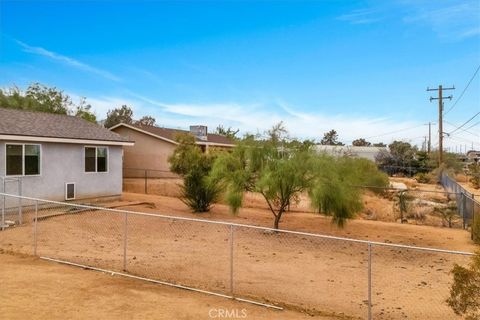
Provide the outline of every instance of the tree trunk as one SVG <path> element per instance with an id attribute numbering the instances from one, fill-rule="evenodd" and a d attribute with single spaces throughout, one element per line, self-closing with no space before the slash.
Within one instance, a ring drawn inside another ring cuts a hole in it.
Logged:
<path id="1" fill-rule="evenodd" d="M 281 212 L 280 210 L 276 216 L 275 215 L 274 224 L 274 229 L 278 229 L 279 228 L 279 224 L 283 211 L 282 209 Z"/>

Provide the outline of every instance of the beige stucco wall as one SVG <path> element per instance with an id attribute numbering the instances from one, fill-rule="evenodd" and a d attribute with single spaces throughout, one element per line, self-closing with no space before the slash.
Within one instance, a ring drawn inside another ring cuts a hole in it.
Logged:
<path id="1" fill-rule="evenodd" d="M 124 168 L 157 170 L 169 172 L 169 167 L 168 158 L 173 152 L 175 148 L 174 144 L 130 129 L 122 126 L 111 130 L 125 137 L 127 137 L 135 141 L 134 146 L 128 147 L 129 146 L 124 147 L 124 155 L 123 164 Z M 125 172 L 126 177 L 127 176 L 134 172 Z"/>

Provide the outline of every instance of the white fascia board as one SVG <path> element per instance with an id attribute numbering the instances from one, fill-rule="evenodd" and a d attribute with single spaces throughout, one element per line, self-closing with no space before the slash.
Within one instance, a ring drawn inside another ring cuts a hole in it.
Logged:
<path id="1" fill-rule="evenodd" d="M 134 142 L 113 141 L 103 140 L 76 139 L 71 138 L 62 138 L 44 137 L 32 136 L 10 135 L 0 135 L 0 140 L 13 141 L 21 141 L 44 142 L 60 143 L 75 144 L 108 145 L 129 146 L 133 146 Z"/>

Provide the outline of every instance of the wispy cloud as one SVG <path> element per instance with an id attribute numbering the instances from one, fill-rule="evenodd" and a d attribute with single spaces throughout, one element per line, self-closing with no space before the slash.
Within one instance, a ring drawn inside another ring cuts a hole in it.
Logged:
<path id="1" fill-rule="evenodd" d="M 431 27 L 433 31 L 444 37 L 455 37 L 460 39 L 480 35 L 480 2 L 477 0 L 469 0 L 465 1 L 448 1 L 442 6 L 442 2 L 435 2 L 429 3 L 410 1 L 405 2 L 411 9 L 409 13 L 404 17 L 403 21 L 407 23 L 418 23 L 427 25 Z"/>
<path id="2" fill-rule="evenodd" d="M 357 9 L 345 14 L 341 15 L 337 17 L 337 20 L 344 21 L 348 22 L 352 24 L 368 24 L 376 22 L 381 20 L 383 18 L 379 15 L 379 11 L 376 9 Z"/>
<path id="3" fill-rule="evenodd" d="M 333 129 L 337 130 L 342 140 L 348 143 L 359 137 L 375 137 L 382 133 L 411 128 L 400 133 L 385 135 L 370 140 L 387 142 L 400 138 L 416 143 L 423 139 L 427 129 L 421 127 L 421 123 L 413 121 L 399 121 L 394 119 L 379 117 L 360 117 L 348 115 L 333 115 L 322 113 L 309 113 L 298 111 L 293 107 L 283 102 L 276 101 L 268 104 L 256 103 L 247 104 L 227 103 L 168 103 L 139 95 L 135 95 L 137 109 L 142 115 L 149 113 L 156 117 L 158 123 L 164 126 L 179 127 L 187 128 L 191 124 L 203 124 L 213 129 L 220 124 L 240 129 L 244 133 L 251 133 L 262 132 L 268 129 L 273 125 L 281 121 L 285 123 L 292 136 L 303 138 L 317 139 L 321 138 L 324 132 Z"/>
<path id="4" fill-rule="evenodd" d="M 97 68 L 85 63 L 79 61 L 73 58 L 69 57 L 53 52 L 41 47 L 37 47 L 31 46 L 19 40 L 15 40 L 23 49 L 23 51 L 34 54 L 39 55 L 63 63 L 76 68 L 83 71 L 89 72 L 91 73 L 113 81 L 121 81 L 120 78 L 107 71 Z"/>

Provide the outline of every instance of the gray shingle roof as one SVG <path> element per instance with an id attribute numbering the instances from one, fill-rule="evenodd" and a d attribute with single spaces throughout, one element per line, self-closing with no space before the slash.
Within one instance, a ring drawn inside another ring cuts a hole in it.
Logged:
<path id="1" fill-rule="evenodd" d="M 77 117 L 65 115 L 9 109 L 0 107 L 0 135 L 9 135 L 22 136 L 41 137 L 71 139 L 96 140 L 118 142 L 133 142 L 105 128 Z"/>

